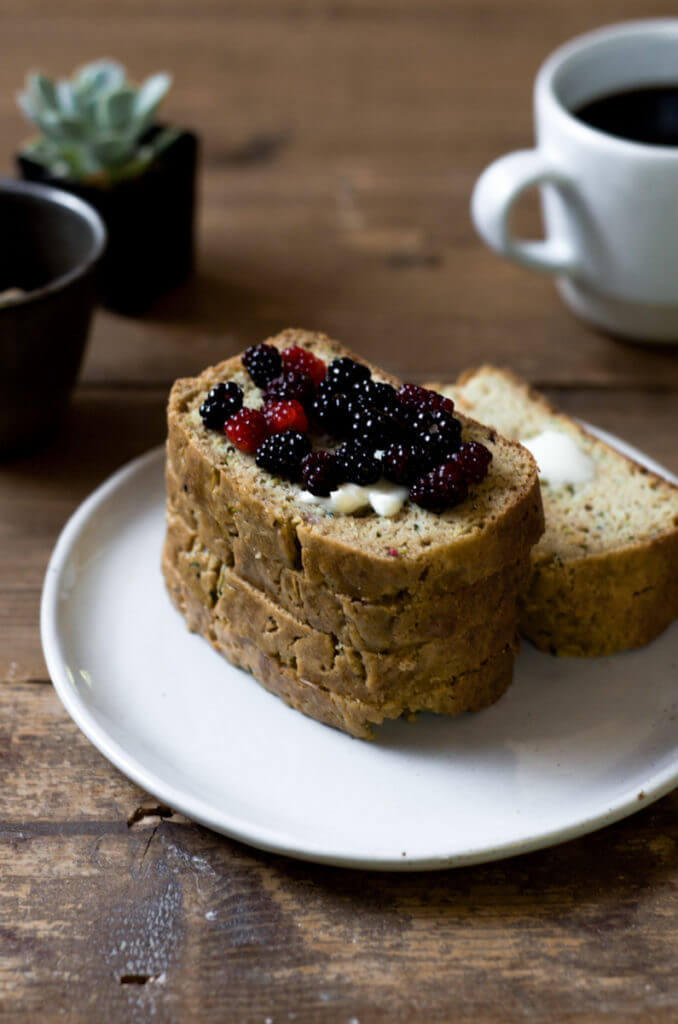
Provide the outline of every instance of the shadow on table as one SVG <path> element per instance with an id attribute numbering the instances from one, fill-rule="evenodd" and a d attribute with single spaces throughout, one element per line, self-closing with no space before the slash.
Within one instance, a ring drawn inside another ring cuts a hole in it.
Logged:
<path id="1" fill-rule="evenodd" d="M 553 918 L 590 905 L 604 915 L 607 904 L 617 907 L 616 913 L 631 912 L 644 889 L 656 889 L 675 877 L 678 842 L 678 790 L 632 818 L 555 847 L 491 863 L 431 872 L 396 873 L 352 870 L 305 863 L 251 849 L 198 827 L 204 856 L 218 874 L 221 865 L 227 875 L 234 856 L 241 865 L 247 864 L 264 878 L 273 867 L 277 886 L 283 886 L 290 911 L 297 900 L 299 913 L 315 900 L 326 914 L 340 907 L 345 918 L 355 914 L 356 921 L 375 912 L 385 929 L 404 917 L 411 925 L 421 918 L 438 924 L 474 915 L 493 925 L 524 916 Z"/>
<path id="2" fill-rule="evenodd" d="M 334 294 L 328 285 L 309 276 L 309 280 L 282 276 L 278 267 L 261 268 L 255 279 L 234 276 L 205 267 L 198 270 L 192 279 L 159 300 L 142 316 L 145 322 L 161 325 L 171 330 L 178 325 L 188 326 L 198 334 L 225 337 L 235 335 L 233 353 L 251 344 L 260 342 L 265 335 L 275 333 L 287 326 L 303 326 L 309 329 L 328 329 L 324 319 L 328 303 Z"/>
<path id="3" fill-rule="evenodd" d="M 129 460 L 164 440 L 166 433 L 165 413 L 166 393 L 163 389 L 112 390 L 94 388 L 80 390 L 76 394 L 62 424 L 55 426 L 54 435 L 45 439 L 45 445 L 41 450 L 0 463 L 0 478 L 3 482 L 44 481 L 46 500 L 65 493 L 72 494 L 75 504 L 111 473 Z"/>

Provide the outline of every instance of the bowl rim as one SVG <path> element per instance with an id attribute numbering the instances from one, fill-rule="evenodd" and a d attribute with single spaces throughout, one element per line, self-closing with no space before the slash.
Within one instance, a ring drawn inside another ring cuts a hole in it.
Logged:
<path id="1" fill-rule="evenodd" d="M 92 239 L 89 254 L 70 270 L 52 279 L 43 285 L 13 299 L 0 307 L 0 312 L 29 304 L 63 289 L 89 272 L 95 266 L 102 256 L 106 246 L 108 235 L 103 219 L 92 205 L 68 191 L 44 184 L 17 180 L 0 176 L 0 195 L 26 195 L 66 209 L 80 217 L 90 227 Z"/>

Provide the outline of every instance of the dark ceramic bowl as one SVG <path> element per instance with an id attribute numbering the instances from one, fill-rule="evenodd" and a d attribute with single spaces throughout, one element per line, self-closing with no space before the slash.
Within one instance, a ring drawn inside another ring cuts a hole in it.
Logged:
<path id="1" fill-rule="evenodd" d="M 4 244 L 0 248 L 0 457 L 35 447 L 53 437 L 76 380 L 85 347 L 95 298 L 95 268 L 106 246 L 106 231 L 100 216 L 83 200 L 60 190 L 36 184 L 0 179 L 0 222 Z M 19 294 L 6 300 L 8 291 L 19 288 Z"/>

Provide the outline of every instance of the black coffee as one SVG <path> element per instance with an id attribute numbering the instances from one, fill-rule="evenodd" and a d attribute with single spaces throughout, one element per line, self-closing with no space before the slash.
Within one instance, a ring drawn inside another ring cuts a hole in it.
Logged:
<path id="1" fill-rule="evenodd" d="M 678 146 L 678 84 L 672 85 L 647 87 L 611 94 L 592 100 L 573 112 L 576 117 L 592 127 L 608 134 L 636 142 L 662 146 Z"/>

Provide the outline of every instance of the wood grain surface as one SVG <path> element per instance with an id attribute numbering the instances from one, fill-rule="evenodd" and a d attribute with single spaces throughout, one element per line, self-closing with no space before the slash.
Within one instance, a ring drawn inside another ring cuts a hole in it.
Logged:
<path id="1" fill-rule="evenodd" d="M 312 866 L 254 851 L 195 826 L 132 785 L 99 755 L 67 717 L 48 681 L 38 633 L 39 598 L 47 558 L 66 519 L 88 493 L 117 467 L 164 438 L 164 403 L 169 383 L 290 324 L 326 330 L 392 371 L 413 379 L 449 376 L 481 360 L 510 364 L 572 413 L 616 432 L 678 472 L 678 351 L 622 344 L 575 321 L 561 306 L 550 281 L 508 265 L 481 246 L 471 227 L 467 208 L 473 181 L 490 158 L 531 144 L 530 83 L 546 52 L 575 33 L 621 18 L 676 13 L 669 3 L 561 0 L 194 0 L 58 0 L 5 0 L 0 11 L 0 165 L 11 175 L 14 149 L 27 134 L 13 97 L 31 67 L 61 75 L 94 56 L 115 55 L 137 76 L 166 67 L 176 75 L 167 116 L 200 131 L 202 144 L 199 268 L 194 280 L 138 320 L 98 312 L 81 381 L 66 422 L 41 452 L 0 468 L 0 1021 L 117 1021 L 369 1024 L 373 1022 L 669 1022 L 678 1020 L 678 796 L 676 792 L 618 825 L 557 848 L 495 864 L 427 875 L 388 876 Z M 519 211 L 523 230 L 537 231 L 533 207 Z"/>

